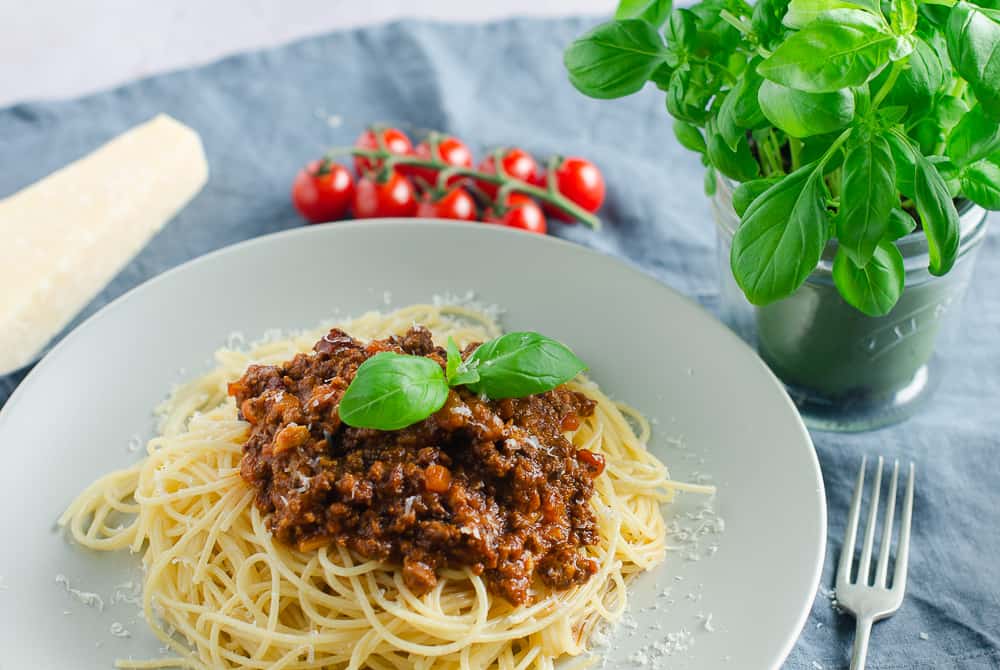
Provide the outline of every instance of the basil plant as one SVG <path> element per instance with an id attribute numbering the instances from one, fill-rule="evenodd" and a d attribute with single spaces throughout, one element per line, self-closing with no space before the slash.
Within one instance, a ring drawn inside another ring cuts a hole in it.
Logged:
<path id="1" fill-rule="evenodd" d="M 564 59 L 573 86 L 592 98 L 616 98 L 639 91 L 649 80 L 664 92 L 678 141 L 699 154 L 707 167 L 706 190 L 711 195 L 720 176 L 737 182 L 732 201 L 741 221 L 732 243 L 731 264 L 735 278 L 751 303 L 762 305 L 787 297 L 801 285 L 817 265 L 829 240 L 838 241 L 832 275 L 845 301 L 872 317 L 889 313 L 903 291 L 903 258 L 893 241 L 920 227 L 928 240 L 930 273 L 943 276 L 955 263 L 959 246 L 959 207 L 970 201 L 992 210 L 1000 209 L 1000 0 L 932 0 L 761 0 L 752 6 L 741 0 L 703 0 L 688 8 L 671 9 L 669 0 L 621 0 L 615 18 L 577 39 L 565 50 Z"/>

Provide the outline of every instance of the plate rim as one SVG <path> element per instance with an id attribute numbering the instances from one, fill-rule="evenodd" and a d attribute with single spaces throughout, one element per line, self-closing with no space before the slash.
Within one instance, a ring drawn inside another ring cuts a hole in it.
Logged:
<path id="1" fill-rule="evenodd" d="M 638 280 L 666 291 L 686 303 L 725 332 L 724 336 L 737 347 L 751 354 L 754 361 L 780 393 L 783 401 L 792 411 L 796 430 L 808 445 L 809 461 L 817 486 L 820 518 L 819 528 L 820 532 L 818 559 L 814 566 L 809 597 L 801 604 L 795 628 L 789 632 L 772 666 L 772 670 L 780 668 L 800 638 L 817 593 L 827 556 L 828 526 L 828 506 L 824 480 L 815 444 L 798 411 L 783 384 L 750 346 L 706 308 L 688 296 L 641 269 L 629 259 L 611 255 L 585 245 L 548 235 L 540 236 L 534 233 L 490 225 L 489 230 L 504 235 L 533 235 L 540 244 L 569 248 L 599 262 L 620 266 Z M 180 263 L 136 285 L 103 306 L 78 324 L 59 341 L 48 349 L 16 387 L 0 410 L 0 433 L 19 401 L 36 382 L 41 372 L 51 366 L 56 354 L 78 337 L 80 332 L 89 328 L 137 297 L 146 287 L 170 280 L 171 276 L 187 271 L 188 267 L 211 263 L 217 257 L 237 252 L 244 248 L 268 244 L 277 239 L 316 235 L 335 235 L 338 230 L 350 230 L 368 227 L 387 227 L 420 225 L 469 230 L 483 228 L 470 226 L 470 222 L 418 217 L 408 218 L 393 218 L 361 219 L 303 226 L 277 231 L 226 245 Z"/>

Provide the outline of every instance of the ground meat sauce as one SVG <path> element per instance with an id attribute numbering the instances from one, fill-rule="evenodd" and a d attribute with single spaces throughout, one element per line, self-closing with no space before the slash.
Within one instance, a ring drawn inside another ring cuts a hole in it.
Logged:
<path id="1" fill-rule="evenodd" d="M 563 387 L 527 398 L 491 401 L 462 388 L 451 390 L 443 408 L 423 421 L 398 431 L 361 430 L 340 423 L 337 404 L 361 363 L 381 350 L 426 356 L 445 366 L 446 351 L 433 345 L 428 330 L 415 326 L 404 335 L 364 344 L 334 328 L 315 345 L 313 354 L 300 354 L 282 366 L 252 366 L 228 389 L 252 430 L 242 452 L 241 476 L 256 492 L 256 504 L 268 517 L 269 528 L 277 539 L 306 551 L 333 543 L 371 559 L 401 563 L 405 584 L 419 595 L 436 586 L 438 568 L 468 566 L 484 577 L 490 589 L 517 605 L 529 601 L 529 588 L 536 577 L 550 588 L 563 589 L 586 581 L 597 570 L 597 564 L 580 550 L 599 541 L 592 507 L 593 481 L 604 469 L 603 456 L 575 448 L 562 434 L 593 413 L 595 402 Z"/>

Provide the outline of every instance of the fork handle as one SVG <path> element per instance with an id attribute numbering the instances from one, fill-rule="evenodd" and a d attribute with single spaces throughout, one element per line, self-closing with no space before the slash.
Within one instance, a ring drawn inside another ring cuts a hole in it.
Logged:
<path id="1" fill-rule="evenodd" d="M 850 670 L 864 670 L 866 663 L 866 659 L 868 650 L 870 635 L 874 620 L 872 617 L 859 617 L 856 622 L 856 633 Z"/>

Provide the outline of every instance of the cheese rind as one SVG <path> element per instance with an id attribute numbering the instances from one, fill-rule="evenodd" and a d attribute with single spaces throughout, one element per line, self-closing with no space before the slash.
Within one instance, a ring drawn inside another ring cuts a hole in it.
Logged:
<path id="1" fill-rule="evenodd" d="M 0 374 L 11 372 L 32 362 L 45 345 L 126 265 L 171 218 L 201 190 L 209 174 L 202 142 L 195 131 L 166 115 L 160 115 L 111 140 L 93 152 L 7 198 L 0 201 Z"/>

